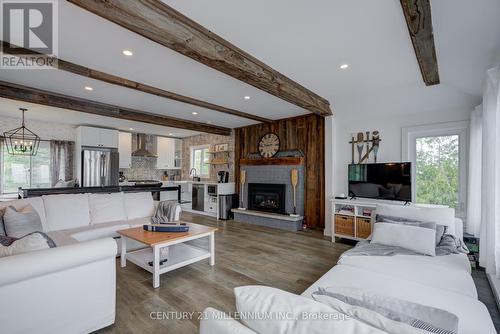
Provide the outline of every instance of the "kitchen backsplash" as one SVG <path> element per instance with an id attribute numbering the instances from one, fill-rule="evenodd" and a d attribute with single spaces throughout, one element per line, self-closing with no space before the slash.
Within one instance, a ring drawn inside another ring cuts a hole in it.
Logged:
<path id="1" fill-rule="evenodd" d="M 156 162 L 157 158 L 147 157 L 132 157 L 132 161 L 131 168 L 124 169 L 120 169 L 120 170 L 128 180 L 162 180 L 165 171 L 169 176 L 173 176 L 180 181 L 181 171 L 179 170 L 174 170 L 156 169 Z"/>
<path id="2" fill-rule="evenodd" d="M 189 179 L 192 177 L 189 175 L 191 158 L 191 146 L 209 145 L 213 151 L 215 144 L 229 144 L 229 166 L 225 165 L 214 165 L 209 167 L 210 174 L 208 180 L 217 180 L 217 171 L 229 171 L 229 181 L 234 183 L 234 133 L 229 136 L 224 136 L 212 134 L 203 134 L 184 138 L 183 141 L 182 164 L 182 175 L 183 179 Z"/>

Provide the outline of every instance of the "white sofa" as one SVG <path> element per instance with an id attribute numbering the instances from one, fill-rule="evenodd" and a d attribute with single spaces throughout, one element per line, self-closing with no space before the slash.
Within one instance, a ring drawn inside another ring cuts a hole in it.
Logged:
<path id="1" fill-rule="evenodd" d="M 448 311 L 456 315 L 459 319 L 458 334 L 491 334 L 496 333 L 492 320 L 485 306 L 478 300 L 476 288 L 471 276 L 470 264 L 465 253 L 435 257 L 414 255 L 376 256 L 342 256 L 336 265 L 308 288 L 296 300 L 285 305 L 282 298 L 280 303 L 275 295 L 268 297 L 262 294 L 267 301 L 258 305 L 259 311 L 268 310 L 275 312 L 297 309 L 304 309 L 304 304 L 319 302 L 312 300 L 312 293 L 318 290 L 318 287 L 347 287 L 360 288 L 377 293 Z M 200 334 L 213 334 L 236 333 L 247 334 L 259 332 L 260 334 L 269 333 L 269 323 L 265 326 L 259 325 L 266 330 L 254 331 L 255 323 L 243 320 L 239 322 L 212 308 L 207 308 L 205 316 L 201 319 Z M 448 225 L 450 233 L 462 239 L 463 229 L 462 221 L 454 218 L 454 210 L 447 208 L 430 208 L 406 207 L 406 208 L 386 206 L 384 214 L 402 217 L 425 219 L 436 218 L 440 224 Z M 313 322 L 309 324 L 307 333 L 321 333 L 334 328 L 341 331 L 334 331 L 349 334 L 380 333 L 383 332 L 356 320 L 351 320 L 339 328 L 339 322 L 318 324 Z M 274 327 L 274 333 L 300 333 L 301 325 L 290 321 L 283 321 L 278 332 Z M 248 298 L 240 303 L 260 303 Z M 359 323 L 359 327 L 353 331 L 352 321 Z M 297 303 L 294 307 L 291 303 Z"/>
<path id="2" fill-rule="evenodd" d="M 111 239 L 120 237 L 115 231 L 149 223 L 156 206 L 150 192 L 138 193 L 86 194 L 52 195 L 0 203 L 0 209 L 10 205 L 19 210 L 29 205 L 39 214 L 44 232 L 54 240 L 58 247 L 44 250 L 0 258 L 0 298 L 2 305 L 0 312 L 0 332 L 13 333 L 87 333 L 112 324 L 115 320 L 116 260 L 117 250 L 121 243 Z M 176 213 L 176 218 L 180 217 L 180 205 Z M 136 243 L 135 248 L 144 246 Z"/>

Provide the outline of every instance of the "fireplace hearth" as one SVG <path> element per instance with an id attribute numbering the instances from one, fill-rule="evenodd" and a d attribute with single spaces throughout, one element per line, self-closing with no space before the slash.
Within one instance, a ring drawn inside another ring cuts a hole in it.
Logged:
<path id="1" fill-rule="evenodd" d="M 253 183 L 248 183 L 248 208 L 252 210 L 275 213 L 282 214 L 286 214 L 285 204 L 286 202 L 286 184 Z"/>

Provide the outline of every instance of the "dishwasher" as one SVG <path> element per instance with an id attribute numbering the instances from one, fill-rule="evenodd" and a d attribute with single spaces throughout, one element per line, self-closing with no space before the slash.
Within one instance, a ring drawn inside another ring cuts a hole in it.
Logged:
<path id="1" fill-rule="evenodd" d="M 192 210 L 199 211 L 204 211 L 205 193 L 204 195 L 205 189 L 205 185 L 203 184 L 193 184 L 192 187 Z"/>

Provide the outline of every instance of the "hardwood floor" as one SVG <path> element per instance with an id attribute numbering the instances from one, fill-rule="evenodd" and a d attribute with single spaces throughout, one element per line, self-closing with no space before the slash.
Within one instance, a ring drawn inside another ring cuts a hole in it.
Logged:
<path id="1" fill-rule="evenodd" d="M 317 231 L 310 231 L 295 233 L 234 222 L 218 222 L 212 218 L 183 213 L 183 220 L 218 227 L 216 234 L 216 263 L 214 267 L 210 267 L 207 260 L 161 275 L 159 289 L 152 289 L 152 275 L 129 262 L 125 268 L 121 268 L 117 260 L 117 308 L 115 324 L 98 332 L 100 333 L 197 333 L 199 324 L 196 313 L 209 306 L 228 312 L 235 312 L 233 288 L 244 285 L 268 285 L 294 293 L 301 293 L 335 264 L 339 256 L 352 246 L 347 244 L 337 243 L 333 244 Z M 151 312 L 164 312 L 161 316 L 165 318 L 171 312 L 186 312 L 186 319 L 167 319 L 155 320 L 150 317 Z M 196 312 L 192 318 L 188 312 Z"/>
<path id="2" fill-rule="evenodd" d="M 500 333 L 500 313 L 497 306 L 492 290 L 487 278 L 484 270 L 472 270 L 472 276 L 478 292 L 478 296 L 479 300 L 485 304 L 491 316 L 496 329 L 497 333 Z"/>

